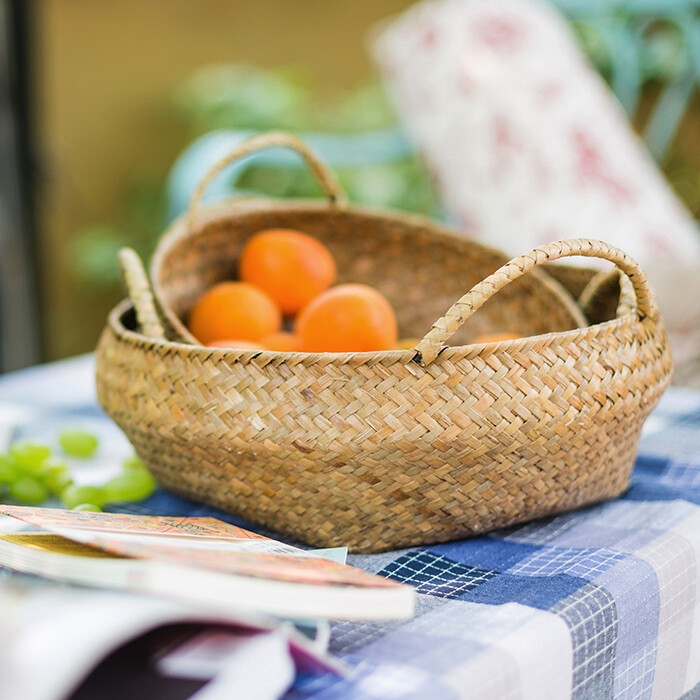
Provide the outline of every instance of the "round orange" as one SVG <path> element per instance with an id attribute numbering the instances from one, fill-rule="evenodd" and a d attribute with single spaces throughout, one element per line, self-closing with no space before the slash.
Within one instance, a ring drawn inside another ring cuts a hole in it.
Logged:
<path id="1" fill-rule="evenodd" d="M 299 339 L 295 334 L 285 331 L 277 331 L 277 332 L 261 337 L 260 342 L 263 347 L 269 350 L 283 352 L 296 352 L 301 350 L 301 343 Z"/>
<path id="2" fill-rule="evenodd" d="M 289 315 L 297 312 L 319 294 L 329 288 L 336 278 L 336 264 L 329 250 L 318 240 L 304 233 L 288 229 L 271 229 L 257 233 L 246 244 L 242 252 L 239 267 L 240 278 L 259 287 L 278 303 L 283 312 Z"/>
<path id="3" fill-rule="evenodd" d="M 471 344 L 481 344 L 498 342 L 518 339 L 523 337 L 517 334 L 509 332 L 484 334 L 472 339 Z"/>
<path id="4" fill-rule="evenodd" d="M 296 329 L 304 350 L 310 352 L 343 352 L 389 350 L 395 348 L 397 341 L 397 325 L 395 316 L 391 306 L 385 297 L 378 291 L 364 284 L 343 284 L 328 290 L 314 299 L 303 309 L 297 318 Z"/>
<path id="5" fill-rule="evenodd" d="M 263 336 L 278 330 L 281 325 L 281 312 L 275 302 L 261 290 L 248 283 L 240 282 L 223 282 L 216 285 L 202 295 L 193 308 L 189 318 L 189 328 L 193 335 L 203 344 L 222 339 L 237 339 L 256 342 Z"/>
<path id="6" fill-rule="evenodd" d="M 265 349 L 261 344 L 249 341 L 230 339 L 224 339 L 220 340 L 214 340 L 207 343 L 207 347 L 214 348 L 225 348 L 241 350 L 261 350 Z"/>

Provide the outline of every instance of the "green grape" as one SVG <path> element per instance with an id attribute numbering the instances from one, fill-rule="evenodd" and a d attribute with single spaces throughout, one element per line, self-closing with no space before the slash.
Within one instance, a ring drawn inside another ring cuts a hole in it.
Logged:
<path id="1" fill-rule="evenodd" d="M 106 502 L 106 494 L 102 488 L 94 486 L 72 484 L 61 492 L 60 497 L 63 504 L 68 508 L 73 508 L 78 505 L 86 503 L 94 504 L 102 507 Z"/>
<path id="2" fill-rule="evenodd" d="M 139 470 L 145 470 L 147 469 L 143 461 L 135 454 L 134 454 L 124 460 L 122 464 L 124 471 Z"/>
<path id="3" fill-rule="evenodd" d="M 94 503 L 82 503 L 73 507 L 72 510 L 82 512 L 102 512 L 102 508 Z"/>
<path id="4" fill-rule="evenodd" d="M 27 503 L 36 504 L 44 502 L 49 496 L 48 489 L 37 479 L 30 476 L 22 476 L 10 485 L 10 495 L 15 499 Z"/>
<path id="5" fill-rule="evenodd" d="M 70 469 L 66 463 L 53 457 L 45 461 L 41 469 L 39 476 L 47 487 L 54 493 L 59 495 L 69 486 L 73 484 L 73 480 L 70 474 Z"/>
<path id="6" fill-rule="evenodd" d="M 104 488 L 108 502 L 138 501 L 146 498 L 152 494 L 155 488 L 155 481 L 148 471 L 144 470 L 137 470 L 127 471 L 111 479 L 104 484 Z"/>
<path id="7" fill-rule="evenodd" d="M 14 458 L 8 454 L 2 454 L 0 457 L 0 483 L 11 484 L 20 476 L 21 471 Z"/>
<path id="8" fill-rule="evenodd" d="M 58 440 L 63 451 L 70 456 L 82 458 L 88 458 L 94 455 L 98 447 L 99 443 L 97 437 L 90 433 L 79 429 L 67 429 L 60 433 Z"/>
<path id="9" fill-rule="evenodd" d="M 49 447 L 40 444 L 28 442 L 14 443 L 10 448 L 10 454 L 14 459 L 19 467 L 30 472 L 35 472 L 39 470 L 41 466 L 51 455 L 51 451 Z"/>

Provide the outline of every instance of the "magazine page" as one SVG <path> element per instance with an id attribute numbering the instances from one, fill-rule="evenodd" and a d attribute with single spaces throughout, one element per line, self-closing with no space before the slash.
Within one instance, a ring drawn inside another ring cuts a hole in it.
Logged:
<path id="1" fill-rule="evenodd" d="M 353 567 L 311 555 L 301 550 L 212 518 L 191 518 L 79 512 L 56 509 L 1 505 L 0 512 L 56 534 L 121 556 L 157 560 L 179 565 L 213 570 L 240 575 L 299 583 L 322 585 L 339 585 L 378 588 L 397 588 L 403 585 L 391 580 L 370 574 Z"/>
<path id="2" fill-rule="evenodd" d="M 48 584 L 34 577 L 14 575 L 0 580 L 0 642 L 4 651 L 0 656 L 0 698 L 21 698 L 25 700 L 62 700 L 78 687 L 95 666 L 114 650 L 147 631 L 175 623 L 194 623 L 205 625 L 195 636 L 163 656 L 161 671 L 164 675 L 208 679 L 240 667 L 236 656 L 246 657 L 248 674 L 264 676 L 267 668 L 259 662 L 256 666 L 250 664 L 251 659 L 260 659 L 262 655 L 252 653 L 247 643 L 253 639 L 270 654 L 274 651 L 278 656 L 267 660 L 281 668 L 291 665 L 302 671 L 323 671 L 340 672 L 342 667 L 330 657 L 317 651 L 313 644 L 294 631 L 289 625 L 261 616 L 245 614 L 230 616 L 213 615 L 191 606 L 156 597 L 106 592 Z M 256 639 L 258 635 L 274 635 L 266 642 Z"/>
<path id="3" fill-rule="evenodd" d="M 244 698 L 248 700 L 271 700 L 281 697 L 293 683 L 295 676 L 295 668 L 292 660 L 286 650 L 286 639 L 277 631 L 236 635 L 216 630 L 207 630 L 180 644 L 158 661 L 158 668 L 164 675 L 186 679 L 203 678 L 209 681 L 192 696 L 190 700 L 230 700 L 234 698 Z"/>

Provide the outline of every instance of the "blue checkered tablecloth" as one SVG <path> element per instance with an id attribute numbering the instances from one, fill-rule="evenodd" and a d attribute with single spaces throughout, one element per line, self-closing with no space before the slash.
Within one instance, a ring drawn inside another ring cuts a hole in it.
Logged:
<path id="1" fill-rule="evenodd" d="M 419 593 L 416 617 L 403 623 L 339 623 L 332 626 L 331 650 L 352 668 L 346 679 L 329 676 L 298 677 L 289 698 L 352 698 L 368 700 L 391 698 L 661 698 L 700 698 L 700 393 L 670 388 L 646 424 L 630 489 L 619 499 L 571 513 L 504 530 L 479 538 L 376 555 L 350 556 L 351 564 L 414 585 Z M 102 435 L 107 456 L 128 449 L 123 437 L 101 413 L 95 404 L 90 357 L 0 378 L 0 404 L 28 407 L 37 417 L 24 428 L 27 437 L 49 439 L 60 425 L 86 425 Z M 157 514 L 212 515 L 237 523 L 241 520 L 161 491 L 129 510 Z"/>

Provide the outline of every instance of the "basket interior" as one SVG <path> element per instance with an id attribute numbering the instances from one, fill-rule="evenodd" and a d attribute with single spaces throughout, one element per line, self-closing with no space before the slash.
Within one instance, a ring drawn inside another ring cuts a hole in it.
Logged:
<path id="1" fill-rule="evenodd" d="M 186 324 L 191 308 L 202 293 L 218 281 L 235 279 L 238 259 L 245 242 L 258 231 L 271 228 L 292 228 L 307 232 L 326 244 L 336 259 L 339 273 L 338 282 L 362 282 L 378 288 L 390 301 L 396 311 L 400 337 L 422 337 L 452 304 L 476 284 L 508 260 L 503 254 L 456 235 L 420 218 L 398 217 L 355 209 L 335 211 L 322 206 L 282 204 L 271 206 L 267 201 L 264 206 L 252 204 L 210 210 L 196 231 L 188 233 L 182 220 L 165 236 L 156 253 L 151 271 L 155 289 L 162 303 Z M 463 345 L 479 334 L 508 331 L 525 336 L 572 329 L 580 325 L 572 309 L 573 300 L 565 289 L 546 274 L 535 271 L 506 286 L 467 321 L 451 340 L 450 345 Z"/>

